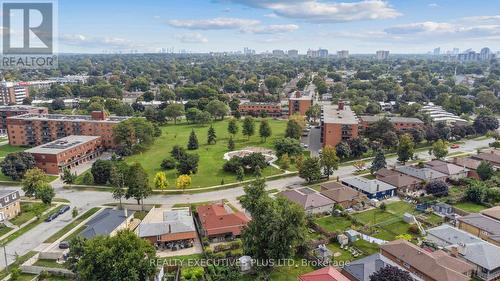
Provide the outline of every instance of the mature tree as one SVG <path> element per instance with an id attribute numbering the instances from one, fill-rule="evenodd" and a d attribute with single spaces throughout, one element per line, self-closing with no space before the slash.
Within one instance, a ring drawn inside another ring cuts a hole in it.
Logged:
<path id="1" fill-rule="evenodd" d="M 431 149 L 433 154 L 437 159 L 441 159 L 445 157 L 448 153 L 448 146 L 445 140 L 440 139 L 433 144 L 432 149 Z"/>
<path id="2" fill-rule="evenodd" d="M 371 174 L 373 174 L 377 171 L 383 168 L 386 168 L 387 165 L 384 153 L 380 150 L 379 149 L 376 153 L 371 165 L 370 170 Z"/>
<path id="3" fill-rule="evenodd" d="M 398 145 L 398 136 L 395 132 L 391 131 L 388 131 L 382 135 L 382 144 L 386 147 L 392 148 L 393 147 Z"/>
<path id="4" fill-rule="evenodd" d="M 322 154 L 320 156 L 320 163 L 324 170 L 324 174 L 328 175 L 328 180 L 331 174 L 332 175 L 334 171 L 338 169 L 339 159 L 339 158 L 336 153 L 336 149 L 329 145 L 328 145 L 323 148 Z"/>
<path id="5" fill-rule="evenodd" d="M 229 151 L 233 151 L 235 148 L 235 143 L 232 136 L 229 138 L 228 145 L 228 149 Z"/>
<path id="6" fill-rule="evenodd" d="M 494 169 L 491 163 L 490 163 L 486 161 L 481 161 L 476 170 L 476 171 L 481 179 L 482 181 L 489 180 L 494 174 Z"/>
<path id="7" fill-rule="evenodd" d="M 92 165 L 91 169 L 91 173 L 93 177 L 93 180 L 95 184 L 107 184 L 110 179 L 111 172 L 113 164 L 111 161 L 107 160 L 103 160 L 97 159 Z"/>
<path id="8" fill-rule="evenodd" d="M 177 164 L 177 160 L 172 157 L 168 157 L 164 159 L 163 159 L 160 165 L 161 168 L 165 170 L 170 170 L 175 168 Z"/>
<path id="9" fill-rule="evenodd" d="M 66 184 L 73 184 L 75 181 L 77 177 L 76 173 L 71 173 L 71 170 L 67 168 L 65 168 L 63 169 L 63 173 L 61 176 L 61 180 Z"/>
<path id="10" fill-rule="evenodd" d="M 409 272 L 402 270 L 395 266 L 388 265 L 383 267 L 382 267 L 377 271 L 370 275 L 370 281 L 414 281 Z"/>
<path id="11" fill-rule="evenodd" d="M 25 196 L 30 197 L 35 197 L 36 193 L 40 186 L 49 181 L 48 177 L 41 169 L 37 168 L 32 168 L 34 169 L 30 169 L 26 172 L 24 177 L 22 181 L 22 189 L 25 193 Z"/>
<path id="12" fill-rule="evenodd" d="M 193 129 L 190 134 L 187 146 L 188 150 L 194 150 L 198 149 L 199 146 L 197 136 Z"/>
<path id="13" fill-rule="evenodd" d="M 46 182 L 42 182 L 39 186 L 37 186 L 35 193 L 35 197 L 36 199 L 40 199 L 44 204 L 49 205 L 52 203 L 52 200 L 55 196 L 55 192 L 53 188 L 50 184 Z"/>
<path id="14" fill-rule="evenodd" d="M 309 108 L 305 113 L 307 117 L 309 120 L 313 120 L 314 124 L 321 116 L 321 107 L 319 104 L 315 104 Z"/>
<path id="15" fill-rule="evenodd" d="M 173 158 L 178 161 L 187 154 L 185 148 L 178 145 L 174 145 L 170 153 Z"/>
<path id="16" fill-rule="evenodd" d="M 77 280 L 111 280 L 134 281 L 146 281 L 151 280 L 156 271 L 156 265 L 150 262 L 155 259 L 156 252 L 152 244 L 145 240 L 140 238 L 129 230 L 119 231 L 115 236 L 100 236 L 87 240 L 77 236 L 69 243 L 71 245 L 68 257 L 68 266 L 77 276 Z"/>
<path id="17" fill-rule="evenodd" d="M 240 165 L 236 171 L 236 177 L 237 181 L 242 181 L 244 180 L 245 172 L 243 167 L 241 166 Z"/>
<path id="18" fill-rule="evenodd" d="M 184 190 L 188 187 L 190 186 L 192 181 L 190 176 L 186 174 L 182 174 L 184 175 L 179 175 L 177 179 L 176 180 L 176 187 L 179 189 Z"/>
<path id="19" fill-rule="evenodd" d="M 280 78 L 280 77 L 273 75 L 269 75 L 264 81 L 265 86 L 266 86 L 271 94 L 275 94 L 278 92 L 278 88 L 283 84 L 283 82 Z"/>
<path id="20" fill-rule="evenodd" d="M 210 125 L 207 136 L 207 142 L 209 145 L 216 144 L 217 140 L 217 138 L 215 130 L 212 125 L 211 127 Z"/>
<path id="21" fill-rule="evenodd" d="M 227 129 L 229 133 L 233 135 L 233 136 L 237 134 L 239 129 L 238 122 L 236 119 L 232 118 L 233 119 L 230 119 L 228 123 L 228 127 Z"/>
<path id="22" fill-rule="evenodd" d="M 267 139 L 267 138 L 271 136 L 272 135 L 272 131 L 268 121 L 267 119 L 263 119 L 260 123 L 259 132 L 259 134 L 261 138 L 265 143 Z"/>
<path id="23" fill-rule="evenodd" d="M 498 129 L 499 125 L 498 119 L 495 116 L 491 115 L 480 114 L 474 121 L 473 125 L 475 129 L 476 133 L 482 135 L 491 130 L 495 130 Z"/>
<path id="24" fill-rule="evenodd" d="M 265 191 L 265 181 L 261 178 L 244 187 L 245 193 L 242 200 L 242 206 L 251 213 L 252 219 L 242 233 L 243 248 L 245 253 L 256 259 L 263 260 L 288 258 L 293 257 L 298 247 L 304 244 L 306 232 L 306 217 L 303 209 L 297 205 L 280 196 L 275 200 L 271 199 Z"/>
<path id="25" fill-rule="evenodd" d="M 410 135 L 406 134 L 405 134 L 401 136 L 397 150 L 398 160 L 404 164 L 413 157 L 414 151 L 414 144 L 412 139 Z"/>
<path id="26" fill-rule="evenodd" d="M 245 137 L 246 135 L 248 139 L 255 134 L 255 126 L 254 121 L 252 117 L 245 117 L 242 127 L 243 127 L 243 131 L 242 132 Z"/>
<path id="27" fill-rule="evenodd" d="M 427 194 L 433 195 L 437 197 L 446 196 L 448 195 L 448 185 L 443 181 L 439 180 L 435 180 L 426 184 L 425 189 Z"/>
<path id="28" fill-rule="evenodd" d="M 280 157 L 285 154 L 287 154 L 291 157 L 296 156 L 302 154 L 303 150 L 298 140 L 291 138 L 280 138 L 275 141 L 274 146 L 276 153 L 277 156 Z"/>
<path id="29" fill-rule="evenodd" d="M 302 134 L 302 129 L 300 125 L 294 120 L 289 120 L 287 124 L 286 130 L 285 133 L 285 137 L 296 139 L 300 139 L 300 138 Z"/>
<path id="30" fill-rule="evenodd" d="M 176 167 L 177 171 L 181 174 L 196 174 L 198 170 L 199 156 L 196 154 L 186 154 L 186 155 L 179 159 Z"/>
<path id="31" fill-rule="evenodd" d="M 197 108 L 188 108 L 185 114 L 186 119 L 188 123 L 197 123 L 199 116 L 202 112 L 202 111 Z"/>
<path id="32" fill-rule="evenodd" d="M 220 118 L 222 121 L 226 115 L 227 115 L 229 111 L 229 107 L 223 102 L 218 100 L 212 100 L 212 101 L 208 103 L 206 107 L 206 111 L 210 113 L 213 117 L 215 119 Z"/>
<path id="33" fill-rule="evenodd" d="M 120 149 L 120 153 L 124 155 L 129 155 L 136 152 L 143 150 L 153 143 L 154 138 L 155 134 L 155 130 L 152 123 L 143 118 L 130 118 L 126 120 L 119 123 L 113 128 L 113 132 L 114 140 Z"/>
<path id="34" fill-rule="evenodd" d="M 304 179 L 308 182 L 312 182 L 317 181 L 321 178 L 322 173 L 321 172 L 321 168 L 320 159 L 317 157 L 308 157 L 310 158 L 306 158 L 302 166 L 299 170 L 299 177 L 303 178 Z"/>
<path id="35" fill-rule="evenodd" d="M 125 198 L 134 198 L 137 202 L 137 204 L 141 204 L 143 209 L 144 204 L 143 200 L 151 194 L 152 189 L 149 183 L 148 175 L 140 163 L 135 163 L 130 166 L 126 179 L 126 185 L 128 188 L 126 193 Z"/>
<path id="36" fill-rule="evenodd" d="M 155 189 L 160 190 L 166 189 L 168 186 L 168 182 L 167 177 L 165 172 L 157 172 L 155 175 L 154 179 L 154 183 Z"/>
<path id="37" fill-rule="evenodd" d="M 115 200 L 119 200 L 119 205 L 121 209 L 122 205 L 122 199 L 126 194 L 126 179 L 128 171 L 129 168 L 127 164 L 122 164 L 124 165 L 116 165 L 112 167 L 110 174 L 110 182 L 113 188 L 112 189 L 112 195 Z"/>
<path id="38" fill-rule="evenodd" d="M 36 164 L 35 160 L 32 154 L 24 152 L 18 152 L 14 153 L 9 153 L 5 158 L 0 164 L 2 173 L 6 176 L 10 177 L 12 180 L 17 181 L 22 179 L 27 170 L 34 168 Z"/>
<path id="39" fill-rule="evenodd" d="M 279 165 L 280 163 L 280 168 L 284 170 L 287 170 L 290 166 L 290 159 L 288 155 L 289 154 L 285 154 L 280 157 Z"/>
<path id="40" fill-rule="evenodd" d="M 350 147 L 346 142 L 343 141 L 338 144 L 335 146 L 337 156 L 341 158 L 341 159 L 345 159 L 351 156 L 351 152 Z"/>
<path id="41" fill-rule="evenodd" d="M 300 131 L 302 131 L 306 126 L 306 122 L 305 117 L 297 113 L 294 114 L 288 117 L 289 122 L 291 120 L 292 120 L 297 123 L 300 127 Z"/>
<path id="42" fill-rule="evenodd" d="M 184 109 L 184 105 L 180 103 L 174 103 L 167 105 L 167 106 L 164 110 L 167 117 L 174 120 L 175 125 L 176 124 L 179 117 L 183 116 L 185 113 Z"/>

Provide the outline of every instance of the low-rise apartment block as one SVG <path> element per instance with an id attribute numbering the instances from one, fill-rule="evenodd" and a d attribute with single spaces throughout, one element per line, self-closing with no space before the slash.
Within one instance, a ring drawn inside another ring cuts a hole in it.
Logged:
<path id="1" fill-rule="evenodd" d="M 116 147 L 113 136 L 113 127 L 130 117 L 107 116 L 105 112 L 101 111 L 95 111 L 88 115 L 73 115 L 51 114 L 27 114 L 15 116 L 7 118 L 7 128 L 9 140 L 9 144 L 15 146 L 35 146 L 50 142 L 67 136 L 74 135 L 101 136 L 102 140 L 102 146 L 106 148 L 112 148 Z"/>
<path id="2" fill-rule="evenodd" d="M 288 107 L 289 105 L 289 115 L 297 114 L 304 115 L 305 115 L 308 109 L 312 106 L 313 102 L 312 96 L 310 95 L 306 95 L 303 93 L 299 91 L 296 92 L 291 94 L 288 101 L 289 102 Z"/>
<path id="3" fill-rule="evenodd" d="M 100 136 L 71 135 L 49 143 L 25 150 L 34 156 L 37 167 L 41 169 L 48 174 L 59 174 L 66 168 L 71 169 L 98 157 L 103 152 L 102 139 Z"/>
<path id="4" fill-rule="evenodd" d="M 24 105 L 16 106 L 18 105 L 14 106 L 0 106 L 0 134 L 6 134 L 7 132 L 7 118 L 9 117 L 21 115 L 26 114 L 48 114 L 48 109 L 44 107 L 37 107 Z"/>
<path id="5" fill-rule="evenodd" d="M 424 129 L 424 122 L 417 118 L 401 117 L 385 117 L 392 123 L 397 131 L 403 132 L 412 129 Z M 366 129 L 372 124 L 384 118 L 384 116 L 365 116 L 359 116 L 360 122 L 360 126 Z"/>
<path id="6" fill-rule="evenodd" d="M 271 117 L 281 117 L 282 113 L 281 104 L 279 103 L 256 102 L 244 102 L 239 105 L 238 110 L 241 115 L 250 115 L 255 117 L 260 116 L 264 114 Z"/>
<path id="7" fill-rule="evenodd" d="M 355 114 L 348 105 L 341 101 L 339 101 L 337 105 L 322 105 L 321 126 L 321 141 L 324 146 L 329 145 L 333 147 L 343 141 L 358 138 L 359 130 L 358 119 Z"/>
<path id="8" fill-rule="evenodd" d="M 20 198 L 19 191 L 13 190 L 0 190 L 0 221 L 8 220 L 12 219 L 18 215 L 21 211 L 20 206 Z"/>

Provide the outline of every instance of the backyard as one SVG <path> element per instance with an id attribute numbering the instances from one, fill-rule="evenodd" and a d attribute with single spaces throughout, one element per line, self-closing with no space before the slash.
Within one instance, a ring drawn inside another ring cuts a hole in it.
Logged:
<path id="1" fill-rule="evenodd" d="M 188 153 L 195 153 L 199 155 L 200 159 L 198 167 L 198 172 L 192 176 L 192 184 L 189 188 L 195 188 L 212 186 L 221 184 L 222 182 L 226 184 L 236 182 L 236 175 L 223 171 L 222 167 L 225 161 L 223 158 L 224 153 L 228 152 L 228 142 L 230 135 L 227 130 L 228 120 L 213 122 L 213 126 L 216 132 L 217 138 L 217 143 L 212 145 L 207 145 L 207 133 L 209 126 L 194 125 L 185 123 L 169 124 L 161 127 L 162 134 L 147 151 L 131 156 L 125 158 L 125 161 L 130 164 L 136 162 L 141 164 L 149 175 L 151 184 L 155 174 L 162 170 L 160 166 L 162 160 L 170 156 L 170 152 L 175 144 L 186 147 L 190 133 L 193 129 L 197 136 L 199 144 L 199 149 L 188 151 Z M 242 121 L 239 122 L 239 131 L 234 138 L 236 150 L 252 146 L 272 148 L 275 140 L 284 137 L 286 125 L 286 121 L 269 119 L 268 120 L 272 130 L 272 136 L 267 139 L 266 142 L 262 142 L 258 134 L 260 119 L 255 119 L 255 134 L 248 139 L 247 137 L 242 135 Z M 169 182 L 169 189 L 175 189 L 175 181 L 177 174 L 177 170 L 173 169 L 165 171 Z M 278 175 L 281 171 L 273 167 L 267 167 L 262 172 L 263 176 Z M 83 175 L 78 178 L 77 183 L 81 183 Z M 249 179 L 254 175 L 249 175 L 244 178 Z"/>

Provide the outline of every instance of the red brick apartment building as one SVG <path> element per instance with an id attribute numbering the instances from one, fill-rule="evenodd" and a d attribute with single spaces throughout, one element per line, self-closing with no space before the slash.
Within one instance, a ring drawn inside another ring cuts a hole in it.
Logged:
<path id="1" fill-rule="evenodd" d="M 266 112 L 267 116 L 274 117 L 281 117 L 282 113 L 282 111 L 280 103 L 253 102 L 246 102 L 241 104 L 240 103 L 238 110 L 239 111 L 241 115 L 250 115 L 255 117 L 261 115 L 262 112 Z"/>
<path id="2" fill-rule="evenodd" d="M 399 117 L 386 117 L 394 126 L 397 131 L 406 131 L 410 129 L 415 128 L 424 129 L 424 122 L 417 118 Z M 365 129 L 374 123 L 385 117 L 383 116 L 360 116 L 360 126 Z"/>
<path id="3" fill-rule="evenodd" d="M 324 146 L 329 145 L 334 147 L 341 142 L 344 141 L 357 138 L 359 133 L 358 119 L 355 114 L 348 105 L 346 105 L 343 101 L 339 101 L 337 105 L 323 105 L 322 109 L 321 124 L 321 141 Z"/>
<path id="4" fill-rule="evenodd" d="M 290 98 L 289 99 L 289 115 L 292 115 L 297 113 L 301 115 L 305 115 L 306 111 L 312 106 L 313 102 L 312 97 L 307 95 L 303 95 L 303 93 L 299 91 L 296 92 L 291 94 Z"/>
<path id="5" fill-rule="evenodd" d="M 103 150 L 102 143 L 102 138 L 99 136 L 72 135 L 26 150 L 28 153 L 32 154 L 35 159 L 37 167 L 41 169 L 46 173 L 56 175 L 62 172 L 64 168 L 70 169 L 95 158 L 100 155 Z"/>
<path id="6" fill-rule="evenodd" d="M 21 105 L 25 98 L 29 97 L 29 91 L 27 83 L 21 82 L 17 83 L 13 82 L 7 82 L 3 81 L 0 86 L 0 104 L 3 105 L 15 105 L 13 104 Z"/>
<path id="7" fill-rule="evenodd" d="M 48 109 L 44 107 L 39 107 L 27 106 L 23 105 L 21 106 L 0 106 L 0 134 L 4 134 L 7 133 L 7 118 L 9 117 L 21 115 L 30 113 L 33 114 L 48 114 Z"/>
<path id="8" fill-rule="evenodd" d="M 72 115 L 50 114 L 26 114 L 7 118 L 7 126 L 9 142 L 12 146 L 32 146 L 44 144 L 71 135 L 102 136 L 102 146 L 106 148 L 114 148 L 115 144 L 113 138 L 113 127 L 130 117 L 107 116 L 103 111 L 95 111 L 88 115 Z"/>

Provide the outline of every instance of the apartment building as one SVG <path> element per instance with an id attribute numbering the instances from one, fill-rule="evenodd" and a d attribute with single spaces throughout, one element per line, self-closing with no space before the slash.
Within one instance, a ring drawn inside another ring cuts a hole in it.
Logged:
<path id="1" fill-rule="evenodd" d="M 306 111 L 312 106 L 313 102 L 312 96 L 310 95 L 306 95 L 300 91 L 296 91 L 296 92 L 291 94 L 288 101 L 289 101 L 289 115 L 297 114 L 304 115 L 305 115 Z"/>
<path id="2" fill-rule="evenodd" d="M 385 117 L 391 122 L 396 130 L 402 132 L 415 128 L 422 129 L 424 128 L 424 122 L 417 118 L 399 117 Z M 384 118 L 384 116 L 360 116 L 360 126 L 365 129 L 374 123 Z"/>
<path id="3" fill-rule="evenodd" d="M 102 136 L 102 146 L 105 148 L 114 148 L 113 131 L 114 126 L 130 117 L 107 116 L 105 112 L 101 111 L 95 111 L 88 115 L 73 115 L 51 114 L 26 114 L 7 118 L 7 128 L 9 140 L 9 144 L 16 146 L 35 146 L 50 142 L 71 135 Z"/>
<path id="4" fill-rule="evenodd" d="M 0 134 L 6 134 L 7 132 L 7 118 L 9 117 L 21 115 L 30 113 L 33 114 L 48 114 L 48 109 L 44 107 L 36 107 L 23 105 L 19 106 L 15 105 L 17 106 L 0 106 Z"/>
<path id="5" fill-rule="evenodd" d="M 0 190 L 0 221 L 8 220 L 12 219 L 18 215 L 21 211 L 20 206 L 20 196 L 18 191 L 14 190 Z"/>
<path id="6" fill-rule="evenodd" d="M 96 158 L 101 154 L 103 150 L 101 136 L 95 136 L 71 135 L 27 150 L 26 151 L 34 156 L 38 168 L 42 169 L 45 173 L 56 175 L 60 173 L 66 168 L 70 169 Z"/>
<path id="7" fill-rule="evenodd" d="M 271 117 L 281 117 L 282 113 L 281 104 L 279 103 L 257 102 L 244 102 L 246 103 L 241 103 L 238 108 L 238 112 L 239 111 L 241 115 L 250 115 L 256 117 L 262 115 L 263 113 Z"/>
<path id="8" fill-rule="evenodd" d="M 29 97 L 29 92 L 27 84 L 20 82 L 18 83 L 2 81 L 0 88 L 0 105 L 21 105 L 25 98 Z"/>
<path id="9" fill-rule="evenodd" d="M 323 105 L 320 126 L 321 124 L 321 142 L 324 146 L 329 145 L 334 147 L 341 142 L 344 141 L 357 138 L 359 131 L 358 119 L 355 114 L 348 105 L 346 105 L 342 100 L 336 105 Z"/>

